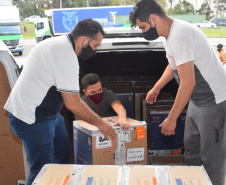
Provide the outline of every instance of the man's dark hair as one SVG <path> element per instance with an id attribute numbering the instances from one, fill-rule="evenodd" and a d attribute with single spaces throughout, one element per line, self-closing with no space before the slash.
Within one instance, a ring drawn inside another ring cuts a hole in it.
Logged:
<path id="1" fill-rule="evenodd" d="M 93 40 L 94 39 L 95 39 L 97 33 L 99 32 L 103 35 L 105 34 L 102 27 L 99 22 L 96 21 L 90 18 L 91 19 L 83 19 L 82 21 L 78 22 L 78 23 L 72 31 L 71 33 L 74 39 L 75 37 L 75 39 L 81 36 L 87 36 Z"/>
<path id="2" fill-rule="evenodd" d="M 145 22 L 149 23 L 149 20 L 150 14 L 155 14 L 161 17 L 165 17 L 166 15 L 166 14 L 161 6 L 154 0 L 142 0 L 138 2 L 137 2 L 135 6 L 134 6 L 132 11 L 130 12 L 129 16 L 129 20 L 131 24 L 131 28 L 136 27 L 136 21 L 138 18 L 141 22 Z"/>
<path id="3" fill-rule="evenodd" d="M 221 48 L 219 49 L 223 48 L 223 45 L 222 44 L 218 44 L 217 47 L 217 48 Z"/>
<path id="4" fill-rule="evenodd" d="M 82 85 L 85 91 L 87 89 L 89 85 L 93 85 L 101 81 L 99 76 L 97 74 L 93 73 L 88 73 L 90 74 L 86 74 L 82 79 Z"/>

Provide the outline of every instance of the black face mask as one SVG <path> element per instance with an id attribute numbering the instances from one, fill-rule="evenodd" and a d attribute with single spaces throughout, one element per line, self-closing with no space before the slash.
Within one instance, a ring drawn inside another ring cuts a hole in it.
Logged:
<path id="1" fill-rule="evenodd" d="M 152 40 L 156 40 L 159 36 L 157 32 L 156 27 L 155 28 L 149 27 L 151 28 L 147 31 L 143 33 L 142 34 L 144 38 L 144 39 L 152 41 Z"/>
<path id="2" fill-rule="evenodd" d="M 220 50 L 222 49 L 217 49 L 218 52 L 222 51 Z"/>
<path id="3" fill-rule="evenodd" d="M 96 53 L 89 44 L 85 49 L 83 46 L 82 50 L 82 54 L 79 55 L 80 58 L 84 60 L 86 60 L 94 56 Z"/>

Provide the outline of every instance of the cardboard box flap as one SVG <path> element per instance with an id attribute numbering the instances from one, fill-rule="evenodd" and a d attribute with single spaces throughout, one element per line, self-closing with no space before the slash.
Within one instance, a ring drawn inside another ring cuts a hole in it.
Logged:
<path id="1" fill-rule="evenodd" d="M 206 184 L 210 185 L 212 184 L 203 166 L 199 167 L 201 166 L 171 166 L 169 167 L 168 167 L 170 175 L 171 175 L 172 184 L 174 185 L 183 184 L 202 184 L 202 185 Z"/>
<path id="2" fill-rule="evenodd" d="M 123 185 L 131 185 L 144 184 L 153 185 L 157 185 L 156 177 L 155 168 L 154 166 L 139 166 L 135 165 L 137 166 L 124 166 L 125 180 L 125 184 Z"/>
<path id="3" fill-rule="evenodd" d="M 86 169 L 86 172 L 83 178 L 83 182 L 82 185 L 95 184 L 101 184 L 106 185 L 110 184 L 119 185 L 121 184 L 121 179 L 120 175 L 122 174 L 122 169 L 119 174 L 119 166 L 110 166 L 104 165 L 100 166 L 96 165 L 97 166 L 92 165 L 88 165 Z"/>
<path id="4" fill-rule="evenodd" d="M 74 168 L 74 165 L 64 165 L 52 164 L 48 164 L 44 166 L 38 175 L 33 183 L 34 184 L 40 185 L 53 184 L 63 185 L 67 184 L 68 181 L 71 175 Z"/>
<path id="5" fill-rule="evenodd" d="M 88 134 L 89 134 L 93 133 L 92 134 L 96 131 L 100 132 L 99 131 L 97 127 L 86 122 L 82 120 L 75 120 L 73 124 L 76 128 L 80 128 L 80 130 L 82 126 L 83 130 L 84 131 Z M 131 129 L 132 128 L 139 126 L 144 126 L 146 129 L 146 125 L 147 125 L 145 121 L 138 121 L 128 118 L 127 117 L 127 122 L 131 125 Z M 111 121 L 108 123 L 112 125 L 118 120 L 118 116 L 113 116 L 115 117 L 108 117 L 111 118 Z M 120 128 L 120 126 L 115 126 L 117 127 L 113 127 L 116 129 Z"/>

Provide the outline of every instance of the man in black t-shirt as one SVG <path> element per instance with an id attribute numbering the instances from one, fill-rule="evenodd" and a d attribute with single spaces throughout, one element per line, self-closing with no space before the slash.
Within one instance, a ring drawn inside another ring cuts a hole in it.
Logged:
<path id="1" fill-rule="evenodd" d="M 82 78 L 82 81 L 83 91 L 85 94 L 82 98 L 83 101 L 96 113 L 101 117 L 109 117 L 118 115 L 119 118 L 115 125 L 119 125 L 123 128 L 121 129 L 127 130 L 130 126 L 126 120 L 126 110 L 116 96 L 113 91 L 103 88 L 102 87 L 101 81 L 98 75 L 93 73 L 89 73 Z"/>

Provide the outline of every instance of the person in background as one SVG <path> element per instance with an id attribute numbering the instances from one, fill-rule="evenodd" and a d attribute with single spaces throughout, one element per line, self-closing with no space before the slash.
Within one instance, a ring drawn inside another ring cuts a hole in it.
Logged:
<path id="1" fill-rule="evenodd" d="M 187 22 L 171 18 L 167 16 L 162 7 L 154 0 L 142 0 L 138 2 L 130 13 L 130 21 L 132 27 L 138 26 L 142 31 L 143 37 L 147 40 L 154 40 L 161 36 L 165 38 L 163 45 L 165 49 L 167 58 L 169 63 L 161 77 L 154 86 L 147 94 L 146 99 L 147 103 L 154 104 L 161 89 L 174 78 L 175 78 L 179 85 L 174 104 L 168 116 L 160 125 L 162 134 L 169 136 L 175 134 L 176 122 L 184 107 L 189 103 L 186 116 L 184 138 L 185 151 L 184 156 L 184 164 L 198 166 L 203 165 L 213 184 L 214 185 L 225 185 L 226 151 L 226 72 L 211 45 L 202 31 L 193 25 Z"/>
<path id="2" fill-rule="evenodd" d="M 115 116 L 117 112 L 117 114 L 119 118 L 117 122 L 113 126 L 120 125 L 123 130 L 127 130 L 130 126 L 126 120 L 126 110 L 116 96 L 113 91 L 103 88 L 102 89 L 102 84 L 100 78 L 97 74 L 93 73 L 90 73 L 85 75 L 82 79 L 83 92 L 86 94 L 81 99 L 96 113 L 101 117 L 108 117 Z"/>
<path id="3" fill-rule="evenodd" d="M 9 123 L 14 134 L 22 139 L 30 165 L 30 173 L 27 181 L 27 185 L 31 184 L 43 166 L 49 163 L 57 163 L 64 164 L 68 163 L 69 151 L 69 140 L 65 126 L 64 119 L 59 113 L 64 103 L 67 109 L 84 120 L 96 126 L 103 134 L 108 139 L 116 140 L 117 135 L 114 129 L 106 120 L 102 119 L 89 108 L 80 98 L 79 77 L 79 68 L 78 57 L 85 60 L 95 55 L 95 51 L 102 41 L 104 33 L 102 26 L 98 22 L 91 19 L 84 19 L 77 24 L 70 34 L 48 39 L 36 45 L 30 53 L 27 59 L 27 63 L 24 68 L 9 96 L 4 108 L 9 112 Z"/>
<path id="4" fill-rule="evenodd" d="M 225 63 L 226 65 L 226 51 L 224 51 L 223 46 L 222 44 L 218 44 L 217 46 L 218 56 L 225 67 L 226 67 Z"/>

